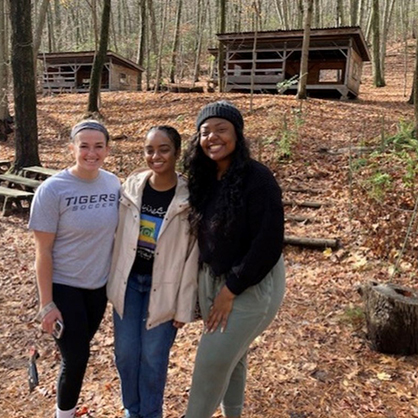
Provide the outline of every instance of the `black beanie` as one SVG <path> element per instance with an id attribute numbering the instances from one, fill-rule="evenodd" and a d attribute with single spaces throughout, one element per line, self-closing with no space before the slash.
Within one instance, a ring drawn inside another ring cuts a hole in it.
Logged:
<path id="1" fill-rule="evenodd" d="M 242 116 L 240 112 L 232 103 L 223 100 L 208 104 L 201 110 L 197 117 L 196 124 L 197 131 L 199 131 L 200 127 L 207 119 L 216 117 L 218 118 L 225 119 L 232 123 L 237 131 L 242 133 L 244 128 L 244 121 Z"/>

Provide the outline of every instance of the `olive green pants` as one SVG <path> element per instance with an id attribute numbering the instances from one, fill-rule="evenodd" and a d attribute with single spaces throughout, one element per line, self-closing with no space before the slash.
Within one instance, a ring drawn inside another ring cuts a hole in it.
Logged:
<path id="1" fill-rule="evenodd" d="M 224 415 L 230 417 L 240 416 L 243 409 L 247 367 L 246 363 L 247 351 L 253 340 L 265 330 L 275 317 L 283 299 L 285 288 L 285 274 L 283 256 L 276 265 L 259 284 L 250 287 L 235 298 L 232 310 L 225 330 L 222 334 L 219 327 L 214 333 L 204 333 L 201 338 L 196 357 L 192 383 L 186 418 L 211 418 L 220 404 Z M 225 282 L 225 277 L 214 278 L 210 273 L 208 267 L 204 266 L 199 273 L 199 301 L 204 321 L 208 316 L 209 310 L 215 297 Z"/>

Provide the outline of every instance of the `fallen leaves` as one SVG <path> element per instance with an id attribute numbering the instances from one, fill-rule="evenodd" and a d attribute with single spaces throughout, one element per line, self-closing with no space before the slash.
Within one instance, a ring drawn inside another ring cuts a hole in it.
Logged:
<path id="1" fill-rule="evenodd" d="M 123 179 L 134 169 L 142 165 L 142 142 L 145 132 L 154 124 L 174 124 L 184 136 L 184 146 L 194 130 L 194 117 L 203 105 L 220 97 L 230 99 L 244 111 L 247 135 L 252 143 L 253 155 L 269 164 L 283 188 L 300 187 L 308 193 L 285 192 L 285 198 L 291 200 L 320 200 L 327 204 L 318 209 L 304 208 L 300 214 L 313 217 L 320 222 L 286 224 L 286 233 L 303 236 L 336 236 L 342 241 L 340 250 L 311 251 L 286 246 L 287 290 L 281 312 L 267 331 L 258 337 L 249 351 L 249 367 L 244 418 L 418 418 L 418 358 L 389 356 L 373 352 L 368 348 L 356 285 L 371 278 L 387 280 L 394 265 L 403 231 L 408 222 L 414 199 L 405 195 L 401 200 L 403 210 L 398 211 L 395 195 L 381 205 L 371 205 L 360 191 L 351 195 L 348 174 L 348 154 L 318 153 L 319 149 L 341 149 L 350 147 L 353 138 L 366 139 L 377 138 L 381 131 L 381 114 L 385 112 L 388 129 L 395 129 L 399 118 L 412 116 L 413 108 L 405 104 L 402 92 L 403 79 L 397 70 L 401 56 L 395 56 L 386 64 L 391 81 L 385 89 L 372 89 L 370 67 L 366 67 L 359 100 L 350 102 L 309 99 L 303 106 L 304 125 L 298 128 L 298 139 L 290 159 L 279 163 L 275 155 L 276 142 L 265 143 L 265 138 L 280 137 L 283 114 L 292 114 L 292 107 L 300 105 L 292 96 L 254 95 L 254 114 L 248 114 L 249 94 L 200 94 L 106 93 L 102 94 L 103 110 L 111 136 L 117 137 L 105 166 Z M 31 235 L 26 229 L 27 213 L 0 219 L 1 246 L 0 251 L 0 374 L 0 407 L 8 418 L 52 417 L 55 403 L 55 383 L 59 368 L 59 356 L 51 338 L 41 333 L 33 321 L 37 308 L 33 263 L 34 249 Z M 118 378 L 113 361 L 113 341 L 110 306 L 92 345 L 92 353 L 79 403 L 78 416 L 101 418 L 123 417 Z M 66 151 L 69 129 L 84 112 L 87 96 L 75 94 L 39 98 L 39 125 L 41 160 L 46 167 L 62 168 L 71 164 L 71 155 Z M 172 350 L 165 400 L 165 418 L 177 418 L 185 412 L 196 350 L 202 326 L 201 320 L 181 329 Z M 27 349 L 35 343 L 40 354 L 38 365 L 40 385 L 29 395 L 27 381 Z M 409 257 L 400 263 L 404 285 L 415 284 L 416 259 Z M 13 140 L 1 145 L 0 158 L 13 157 Z M 409 248 L 416 252 L 418 243 L 412 240 Z M 219 410 L 214 417 L 221 417 Z"/>

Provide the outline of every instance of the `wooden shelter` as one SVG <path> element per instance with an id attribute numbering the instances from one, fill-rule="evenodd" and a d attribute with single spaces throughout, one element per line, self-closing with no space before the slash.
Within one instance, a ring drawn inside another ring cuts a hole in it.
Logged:
<path id="1" fill-rule="evenodd" d="M 287 87 L 286 92 L 295 92 L 297 88 L 297 83 L 289 85 L 285 80 L 295 80 L 299 75 L 303 36 L 303 30 L 279 30 L 273 31 L 217 34 L 217 38 L 225 47 L 225 79 L 226 91 L 249 91 L 253 80 L 253 90 L 260 92 L 278 92 L 277 84 L 281 82 L 283 88 Z M 308 94 L 327 96 L 338 96 L 342 98 L 356 98 L 359 92 L 363 61 L 370 61 L 370 57 L 366 43 L 360 27 L 340 27 L 337 28 L 311 29 L 310 39 L 307 90 Z M 218 49 L 210 49 L 209 52 L 217 58 Z"/>
<path id="2" fill-rule="evenodd" d="M 84 51 L 82 52 L 70 52 L 42 53 L 38 54 L 38 58 L 43 62 L 43 67 L 42 86 L 44 91 L 61 92 L 85 92 L 89 90 L 91 72 L 95 53 L 94 51 Z M 138 74 L 145 70 L 135 63 L 113 52 L 108 51 L 106 57 L 102 75 L 101 86 L 101 91 L 138 90 Z"/>

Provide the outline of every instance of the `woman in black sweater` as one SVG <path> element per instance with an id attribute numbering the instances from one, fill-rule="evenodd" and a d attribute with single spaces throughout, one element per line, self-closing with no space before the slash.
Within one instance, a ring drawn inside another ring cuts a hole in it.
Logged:
<path id="1" fill-rule="evenodd" d="M 246 375 L 246 354 L 251 343 L 273 320 L 283 299 L 285 288 L 284 264 L 282 255 L 284 231 L 284 217 L 280 188 L 270 170 L 260 163 L 250 158 L 249 149 L 243 134 L 244 122 L 240 111 L 229 102 L 221 101 L 206 105 L 199 113 L 196 124 L 197 132 L 192 140 L 185 158 L 185 168 L 189 178 L 190 201 L 191 207 L 190 221 L 192 229 L 197 233 L 200 251 L 199 294 L 200 307 L 205 324 L 205 332 L 202 336 L 197 353 L 186 418 L 211 418 L 220 403 L 225 417 L 230 418 L 240 417 L 243 406 Z"/>

